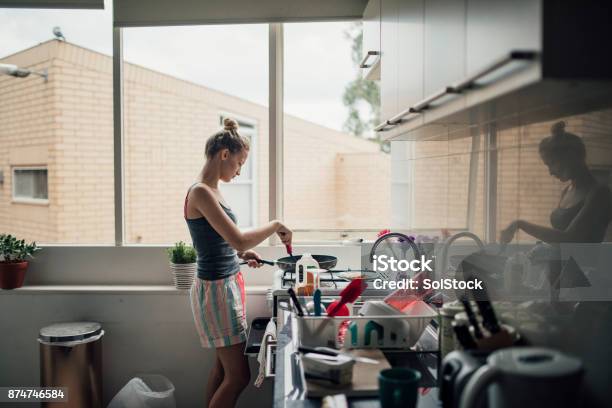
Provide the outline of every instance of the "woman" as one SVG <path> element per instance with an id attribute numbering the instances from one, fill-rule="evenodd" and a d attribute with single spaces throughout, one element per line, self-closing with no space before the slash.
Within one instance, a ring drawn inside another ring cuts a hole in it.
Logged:
<path id="1" fill-rule="evenodd" d="M 184 214 L 197 254 L 197 277 L 190 291 L 191 305 L 196 327 L 203 348 L 216 348 L 215 363 L 209 375 L 206 392 L 206 407 L 232 407 L 250 379 L 248 362 L 243 353 L 247 336 L 244 282 L 240 271 L 238 258 L 245 259 L 250 267 L 260 267 L 260 256 L 251 249 L 273 234 L 277 233 L 284 244 L 291 244 L 292 232 L 280 222 L 275 220 L 247 232 L 240 231 L 236 224 L 236 217 L 223 198 L 218 188 L 219 180 L 228 182 L 240 174 L 241 167 L 247 159 L 249 150 L 249 140 L 239 135 L 237 122 L 227 117 L 224 121 L 224 129 L 210 137 L 205 145 L 206 162 L 199 175 L 199 181 L 190 188 L 185 199 Z"/>
<path id="2" fill-rule="evenodd" d="M 561 195 L 558 207 L 551 212 L 550 219 L 552 228 L 535 224 L 522 220 L 516 220 L 500 233 L 500 242 L 504 244 L 511 242 L 518 230 L 522 230 L 537 239 L 551 244 L 558 243 L 599 243 L 604 240 L 611 215 L 611 199 L 609 187 L 599 184 L 586 165 L 586 148 L 580 137 L 565 131 L 565 122 L 557 122 L 552 128 L 552 135 L 543 139 L 539 146 L 539 153 L 551 176 L 558 178 L 561 182 L 568 182 Z"/>

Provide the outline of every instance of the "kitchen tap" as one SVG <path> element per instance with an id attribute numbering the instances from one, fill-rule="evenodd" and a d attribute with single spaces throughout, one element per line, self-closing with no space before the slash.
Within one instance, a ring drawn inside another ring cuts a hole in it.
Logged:
<path id="1" fill-rule="evenodd" d="M 446 272 L 448 265 L 448 251 L 451 244 L 456 240 L 460 238 L 466 237 L 471 238 L 475 241 L 478 246 L 480 250 L 484 249 L 484 244 L 479 237 L 475 234 L 471 232 L 467 231 L 462 231 L 450 237 L 444 242 L 441 255 L 440 260 L 438 264 L 441 267 L 438 270 L 442 273 Z"/>
<path id="2" fill-rule="evenodd" d="M 398 242 L 407 242 L 413 250 L 415 259 L 421 259 L 421 253 L 418 247 L 413 240 L 413 239 L 402 233 L 391 232 L 381 236 L 377 239 L 373 245 L 369 255 L 369 262 L 373 265 L 374 256 L 379 245 L 384 241 L 390 238 L 398 238 Z M 394 252 L 394 256 L 396 256 L 396 259 L 402 259 L 397 257 L 394 251 L 392 246 L 390 246 L 391 251 Z M 406 252 L 404 252 L 403 257 L 406 257 Z"/>

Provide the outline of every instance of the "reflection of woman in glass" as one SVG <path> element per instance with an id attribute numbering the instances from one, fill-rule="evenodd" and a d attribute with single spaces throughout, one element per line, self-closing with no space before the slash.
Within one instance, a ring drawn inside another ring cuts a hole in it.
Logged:
<path id="1" fill-rule="evenodd" d="M 611 217 L 611 197 L 609 187 L 599 184 L 586 165 L 586 148 L 580 137 L 565 131 L 565 122 L 557 122 L 552 128 L 552 135 L 543 139 L 540 143 L 539 148 L 540 157 L 548 168 L 551 175 L 564 182 L 569 182 L 562 192 L 558 207 L 551 212 L 550 219 L 552 227 L 538 225 L 522 220 L 515 220 L 505 229 L 501 232 L 500 241 L 505 244 L 510 242 L 518 230 L 522 230 L 537 239 L 549 243 L 599 243 L 604 240 L 608 224 Z"/>

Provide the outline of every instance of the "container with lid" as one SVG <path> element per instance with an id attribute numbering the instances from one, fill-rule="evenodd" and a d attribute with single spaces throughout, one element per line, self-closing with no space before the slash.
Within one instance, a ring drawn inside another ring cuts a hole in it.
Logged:
<path id="1" fill-rule="evenodd" d="M 40 379 L 41 387 L 63 387 L 67 389 L 67 402 L 46 402 L 41 406 L 51 408 L 56 407 L 66 408 L 79 407 L 102 408 L 102 339 L 104 331 L 99 323 L 93 322 L 66 322 L 53 324 L 40 329 L 38 340 L 40 352 Z"/>

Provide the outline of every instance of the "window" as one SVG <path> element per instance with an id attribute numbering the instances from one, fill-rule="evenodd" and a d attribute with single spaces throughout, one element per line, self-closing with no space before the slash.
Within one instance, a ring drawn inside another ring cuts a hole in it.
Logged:
<path id="1" fill-rule="evenodd" d="M 359 69 L 361 26 L 352 22 L 327 22 L 323 23 L 293 23 L 284 25 L 284 107 L 283 208 L 285 223 L 297 231 L 296 240 L 314 241 L 335 240 L 352 237 L 375 239 L 377 231 L 390 227 L 391 191 L 390 186 L 391 158 L 372 131 L 372 125 L 378 121 L 378 88 L 375 82 L 362 80 Z M 350 95 L 356 93 L 368 96 L 354 100 Z"/>
<path id="2" fill-rule="evenodd" d="M 257 130 L 256 123 L 247 119 L 242 119 L 237 115 L 230 114 L 220 115 L 220 125 L 222 127 L 223 119 L 227 117 L 233 118 L 238 122 L 240 135 L 249 139 L 250 145 L 249 157 L 242 168 L 240 176 L 236 177 L 231 183 L 221 183 L 220 188 L 224 197 L 235 213 L 238 220 L 238 226 L 242 228 L 247 228 L 256 226 L 257 202 L 257 175 L 255 172 L 257 165 L 256 161 L 258 157 L 257 150 Z"/>
<path id="3" fill-rule="evenodd" d="M 222 128 L 222 117 L 230 116 L 238 121 L 241 133 L 251 139 L 251 150 L 240 177 L 220 186 L 226 200 L 237 215 L 239 225 L 244 228 L 258 225 L 268 220 L 268 164 L 266 159 L 260 160 L 259 156 L 268 150 L 268 138 L 258 135 L 267 135 L 268 109 L 268 24 L 249 24 L 245 25 L 229 25 L 135 28 L 123 28 L 124 50 L 124 75 L 123 79 L 124 99 L 124 184 L 125 244 L 166 244 L 182 240 L 188 242 L 192 241 L 183 216 L 183 202 L 188 188 L 197 181 L 200 172 L 205 164 L 205 144 L 208 138 Z"/>
<path id="4" fill-rule="evenodd" d="M 16 65 L 31 72 L 27 77 L 21 78 L 0 74 L 0 171 L 7 175 L 0 187 L 0 223 L 2 230 L 20 238 L 43 244 L 109 244 L 114 242 L 114 213 L 112 67 L 112 13 L 110 1 L 106 1 L 105 10 L 0 9 L 0 63 Z M 54 35 L 54 27 L 58 27 L 64 37 Z M 44 207 L 26 203 L 45 203 Z"/>
<path id="5" fill-rule="evenodd" d="M 48 190 L 47 169 L 43 167 L 31 168 L 13 168 L 13 200 L 17 202 L 48 203 Z"/>

